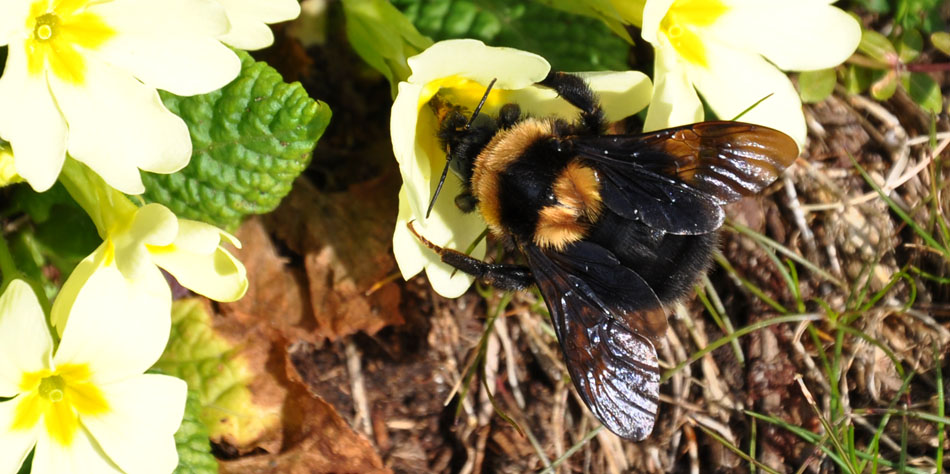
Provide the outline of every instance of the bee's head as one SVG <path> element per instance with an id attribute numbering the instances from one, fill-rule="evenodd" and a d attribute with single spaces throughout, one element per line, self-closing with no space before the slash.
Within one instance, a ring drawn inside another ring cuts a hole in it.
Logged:
<path id="1" fill-rule="evenodd" d="M 488 116 L 479 114 L 495 81 L 492 80 L 471 116 L 467 118 L 460 107 L 452 106 L 442 118 L 438 135 L 441 143 L 446 151 L 446 164 L 435 192 L 429 205 L 426 216 L 428 217 L 445 180 L 448 169 L 452 169 L 454 173 L 460 177 L 467 188 L 470 184 L 476 158 L 497 132 L 498 128 L 496 120 Z"/>
<path id="2" fill-rule="evenodd" d="M 455 109 L 448 115 L 442 125 L 439 135 L 440 140 L 446 152 L 446 157 L 449 167 L 467 186 L 470 181 L 473 171 L 476 158 L 499 130 L 495 120 L 486 115 L 473 115 L 471 119 L 466 117 L 461 110 Z"/>

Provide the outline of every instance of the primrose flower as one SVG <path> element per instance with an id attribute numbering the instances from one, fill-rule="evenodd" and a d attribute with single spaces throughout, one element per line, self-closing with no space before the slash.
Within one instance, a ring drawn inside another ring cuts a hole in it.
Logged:
<path id="1" fill-rule="evenodd" d="M 261 49 L 271 45 L 274 40 L 273 33 L 267 24 L 292 20 L 300 14 L 301 8 L 298 0 L 217 0 L 225 9 L 232 28 L 219 39 L 225 43 L 240 49 L 251 50 Z"/>
<path id="2" fill-rule="evenodd" d="M 217 39 L 228 32 L 229 24 L 223 8 L 213 0 L 4 0 L 0 5 L 0 46 L 9 45 L 7 60 L 0 82 L 0 136 L 12 144 L 17 172 L 38 191 L 45 191 L 55 182 L 67 154 L 89 166 L 115 188 L 134 195 L 145 191 L 138 169 L 161 173 L 173 173 L 187 164 L 192 151 L 189 133 L 184 121 L 164 107 L 156 88 L 185 96 L 211 92 L 229 83 L 240 71 L 240 59 Z"/>
<path id="3" fill-rule="evenodd" d="M 59 345 L 55 348 L 38 300 L 29 285 L 20 280 L 13 280 L 0 298 L 0 399 L 10 398 L 0 402 L 0 473 L 15 473 L 35 446 L 31 472 L 37 474 L 134 472 L 149 473 L 170 473 L 177 465 L 178 459 L 173 436 L 181 423 L 187 391 L 185 381 L 164 375 L 142 374 L 160 357 L 169 336 L 170 324 L 167 307 L 156 307 L 124 290 L 123 277 L 117 272 L 102 272 L 87 281 L 71 305 L 54 307 L 53 312 L 67 311 L 69 321 Z M 129 318 L 144 312 L 151 313 L 148 317 Z"/>
<path id="4" fill-rule="evenodd" d="M 131 284 L 148 288 L 147 292 L 155 295 L 166 294 L 170 305 L 168 286 L 158 268 L 168 271 L 184 287 L 218 301 L 235 301 L 243 296 L 248 286 L 245 267 L 221 245 L 223 240 L 240 248 L 240 242 L 233 236 L 211 225 L 196 221 L 177 218 L 174 213 L 163 205 L 152 203 L 139 208 L 127 201 L 116 201 L 109 217 L 103 220 L 102 215 L 92 218 L 98 225 L 103 221 L 105 229 L 100 229 L 104 242 L 75 268 L 61 290 L 60 300 L 68 302 L 85 286 L 85 281 L 104 269 L 114 268 Z M 60 332 L 67 321 L 53 316 L 52 323 Z"/>
<path id="5" fill-rule="evenodd" d="M 437 139 L 438 121 L 428 102 L 437 94 L 446 102 L 474 109 L 492 79 L 497 79 L 482 109 L 481 114 L 495 115 L 506 103 L 518 103 L 524 113 L 536 116 L 556 115 L 571 121 L 577 118 L 579 111 L 558 96 L 553 90 L 534 85 L 546 77 L 551 67 L 543 58 L 534 54 L 509 48 L 490 47 L 477 40 L 448 40 L 436 44 L 408 60 L 412 73 L 408 80 L 399 84 L 391 115 L 391 138 L 403 181 L 399 196 L 399 212 L 393 239 L 395 256 L 403 277 L 407 279 L 425 270 L 432 286 L 439 294 L 449 297 L 459 296 L 472 284 L 472 278 L 441 262 L 438 256 L 420 243 L 406 226 L 411 220 L 416 230 L 436 244 L 465 252 L 485 229 L 485 223 L 477 213 L 464 214 L 454 205 L 454 197 L 461 192 L 462 182 L 455 176 L 448 176 L 429 218 L 424 215 L 445 164 L 445 151 Z M 581 73 L 601 99 L 608 120 L 618 120 L 637 112 L 648 104 L 651 91 L 650 80 L 640 72 L 622 72 Z M 484 239 L 469 254 L 482 260 L 486 252 Z"/>
<path id="6" fill-rule="evenodd" d="M 645 123 L 646 130 L 659 129 L 703 120 L 703 106 L 696 94 L 697 90 L 721 119 L 731 119 L 762 99 L 768 97 L 741 117 L 742 121 L 757 123 L 783 131 L 802 145 L 807 137 L 799 94 L 782 70 L 806 71 L 833 67 L 848 58 L 858 45 L 861 35 L 860 26 L 850 15 L 830 5 L 834 0 L 647 0 L 642 15 L 642 38 L 654 45 L 656 54 L 654 71 L 655 89 Z"/>

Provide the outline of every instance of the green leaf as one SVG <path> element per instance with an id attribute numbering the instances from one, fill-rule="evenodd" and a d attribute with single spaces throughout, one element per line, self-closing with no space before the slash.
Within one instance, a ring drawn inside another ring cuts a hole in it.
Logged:
<path id="1" fill-rule="evenodd" d="M 808 103 L 816 103 L 823 100 L 832 94 L 837 80 L 836 74 L 833 68 L 811 71 L 805 71 L 800 73 L 798 83 L 801 97 L 803 102 Z"/>
<path id="2" fill-rule="evenodd" d="M 905 30 L 919 28 L 926 32 L 939 31 L 937 30 L 946 29 L 946 24 L 941 17 L 941 3 L 947 0 L 897 0 L 894 12 L 894 20 Z"/>
<path id="3" fill-rule="evenodd" d="M 902 85 L 914 102 L 921 106 L 926 111 L 939 114 L 942 108 L 942 98 L 939 85 L 932 77 L 924 73 L 913 72 L 902 75 Z"/>
<path id="4" fill-rule="evenodd" d="M 863 30 L 862 37 L 857 49 L 877 62 L 881 63 L 882 67 L 888 67 L 893 64 L 897 58 L 897 53 L 895 47 L 888 38 L 883 35 L 872 30 Z"/>
<path id="5" fill-rule="evenodd" d="M 855 94 L 862 93 L 870 87 L 872 80 L 873 74 L 872 70 L 864 67 L 858 66 L 852 64 L 847 66 L 843 80 L 844 86 L 849 93 Z"/>
<path id="6" fill-rule="evenodd" d="M 201 422 L 200 417 L 202 406 L 197 392 L 189 390 L 182 424 L 174 436 L 179 459 L 178 465 L 173 474 L 218 474 L 218 464 L 216 458 L 212 455 L 208 428 Z"/>
<path id="7" fill-rule="evenodd" d="M 405 16 L 387 0 L 344 0 L 343 5 L 346 22 L 346 33 L 352 47 L 369 65 L 384 75 L 390 82 L 394 97 L 398 82 L 406 80 L 410 74 L 407 59 L 425 49 L 432 44 L 431 40 L 420 33 Z"/>
<path id="8" fill-rule="evenodd" d="M 910 62 L 918 57 L 923 48 L 923 38 L 919 31 L 915 29 L 911 29 L 905 31 L 898 40 L 897 45 L 898 56 L 901 62 L 905 64 Z"/>
<path id="9" fill-rule="evenodd" d="M 896 91 L 898 80 L 898 74 L 892 70 L 890 71 L 878 71 L 881 73 L 878 79 L 871 84 L 870 91 L 871 96 L 880 101 L 888 100 Z"/>
<path id="10" fill-rule="evenodd" d="M 933 45 L 937 49 L 946 55 L 950 56 L 950 33 L 946 32 L 938 32 L 932 34 L 930 38 Z"/>
<path id="11" fill-rule="evenodd" d="M 56 294 L 56 286 L 42 271 L 44 267 L 50 264 L 54 265 L 59 272 L 59 280 L 64 280 L 81 260 L 94 251 L 102 241 L 93 223 L 78 204 L 72 199 L 61 183 L 57 183 L 44 193 L 36 193 L 30 186 L 24 184 L 16 186 L 12 194 L 14 206 L 29 215 L 34 225 L 22 229 L 14 239 L 12 244 L 15 248 L 14 256 L 19 268 L 29 275 L 44 283 L 48 296 Z"/>
<path id="12" fill-rule="evenodd" d="M 420 31 L 436 40 L 456 38 L 475 38 L 495 46 L 506 46 L 533 52 L 545 57 L 556 71 L 626 70 L 629 45 L 622 39 L 614 35 L 604 23 L 593 18 L 582 16 L 551 8 L 534 1 L 522 0 L 394 0 L 393 4 L 405 13 Z"/>
<path id="13" fill-rule="evenodd" d="M 266 431 L 280 423 L 279 408 L 264 408 L 254 402 L 249 386 L 255 375 L 241 351 L 241 346 L 230 342 L 214 330 L 211 319 L 200 297 L 174 301 L 172 309 L 172 325 L 170 339 L 165 351 L 153 368 L 162 373 L 182 378 L 187 382 L 190 390 L 196 391 L 201 405 L 200 420 L 209 430 L 209 437 L 214 441 L 225 440 L 236 446 L 241 446 L 256 440 Z"/>
<path id="14" fill-rule="evenodd" d="M 169 109 L 183 118 L 190 130 L 194 153 L 188 166 L 173 174 L 142 173 L 146 188 L 144 199 L 166 205 L 180 217 L 209 222 L 228 229 L 234 229 L 245 215 L 266 213 L 274 209 L 289 191 L 294 180 L 309 164 L 312 151 L 329 122 L 331 111 L 325 103 L 311 99 L 299 83 L 286 84 L 275 70 L 263 62 L 256 62 L 244 51 L 236 51 L 242 60 L 242 73 L 231 83 L 218 91 L 194 97 L 181 97 L 162 92 L 162 99 Z"/>
<path id="15" fill-rule="evenodd" d="M 646 0 L 625 0 L 621 2 L 615 2 L 611 0 L 535 0 L 542 4 L 571 13 L 599 19 L 605 23 L 612 32 L 633 45 L 634 40 L 624 24 L 632 24 L 638 27 L 642 26 L 642 12 Z"/>

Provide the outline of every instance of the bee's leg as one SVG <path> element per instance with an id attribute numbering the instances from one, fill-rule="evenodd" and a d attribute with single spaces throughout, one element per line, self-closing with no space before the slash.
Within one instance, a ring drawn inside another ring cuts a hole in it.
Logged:
<path id="1" fill-rule="evenodd" d="M 493 287 L 505 290 L 520 290 L 528 288 L 535 283 L 532 273 L 528 267 L 517 265 L 488 263 L 477 259 L 458 251 L 441 247 L 433 243 L 418 233 L 414 228 L 411 221 L 407 225 L 409 229 L 421 242 L 439 255 L 442 261 L 455 268 L 476 278 L 480 281 Z"/>
<path id="2" fill-rule="evenodd" d="M 606 129 L 606 120 L 598 99 L 585 80 L 578 76 L 562 72 L 551 71 L 548 76 L 539 84 L 553 89 L 564 99 L 571 104 L 581 110 L 579 128 L 585 133 L 597 135 L 602 134 Z"/>

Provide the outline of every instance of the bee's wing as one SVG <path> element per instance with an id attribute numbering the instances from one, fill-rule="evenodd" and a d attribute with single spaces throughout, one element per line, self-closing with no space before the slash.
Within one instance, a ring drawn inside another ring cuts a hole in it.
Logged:
<path id="1" fill-rule="evenodd" d="M 562 253 L 531 246 L 524 249 L 533 273 L 546 303 L 574 385 L 589 408 L 606 427 L 621 437 L 639 441 L 651 433 L 654 425 L 658 404 L 660 378 L 656 352 L 651 340 L 666 330 L 666 318 L 658 298 L 643 279 L 632 270 L 621 265 L 614 255 L 602 247 L 586 241 L 573 243 Z"/>
<path id="2" fill-rule="evenodd" d="M 762 126 L 737 122 L 704 122 L 637 135 L 578 136 L 573 138 L 575 152 L 594 163 L 604 175 L 603 200 L 609 208 L 623 217 L 639 219 L 654 228 L 676 234 L 699 234 L 713 231 L 722 224 L 723 214 L 719 206 L 756 193 L 775 180 L 783 170 L 793 162 L 798 154 L 798 148 L 793 139 L 781 132 Z"/>

